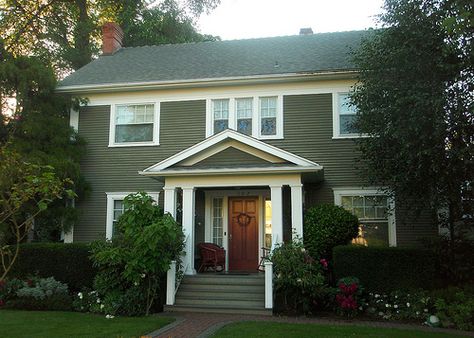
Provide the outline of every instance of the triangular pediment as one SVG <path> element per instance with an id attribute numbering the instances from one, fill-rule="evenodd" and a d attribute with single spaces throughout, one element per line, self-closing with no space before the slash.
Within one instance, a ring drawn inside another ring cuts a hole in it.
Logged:
<path id="1" fill-rule="evenodd" d="M 231 168 L 235 169 L 240 168 L 277 167 L 301 167 L 307 169 L 322 169 L 322 167 L 311 161 L 251 137 L 232 130 L 227 130 L 212 136 L 150 167 L 141 172 L 143 174 L 157 174 L 177 170 L 181 172 L 184 170 L 201 170 L 204 168 Z"/>

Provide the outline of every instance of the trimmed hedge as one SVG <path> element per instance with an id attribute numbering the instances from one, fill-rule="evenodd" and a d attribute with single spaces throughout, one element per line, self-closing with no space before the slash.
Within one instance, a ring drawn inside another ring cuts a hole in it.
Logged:
<path id="1" fill-rule="evenodd" d="M 362 285 L 367 291 L 386 292 L 393 290 L 422 288 L 427 289 L 435 287 L 438 280 L 436 265 L 436 260 L 431 251 L 425 249 L 411 248 L 396 248 L 368 247 L 352 245 L 334 247 L 333 253 L 334 275 L 335 280 L 348 276 L 353 276 L 358 277 Z"/>
<path id="2" fill-rule="evenodd" d="M 36 275 L 44 278 L 52 276 L 57 280 L 67 284 L 70 291 L 78 291 L 85 287 L 92 288 L 93 281 L 96 274 L 96 270 L 92 265 L 92 261 L 89 259 L 90 253 L 88 244 L 81 244 L 75 243 L 71 244 L 57 243 L 29 243 L 20 245 L 20 253 L 9 277 L 25 278 L 29 276 Z"/>

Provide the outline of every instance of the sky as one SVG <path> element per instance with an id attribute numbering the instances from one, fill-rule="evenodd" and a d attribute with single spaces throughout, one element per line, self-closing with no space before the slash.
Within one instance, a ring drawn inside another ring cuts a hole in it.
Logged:
<path id="1" fill-rule="evenodd" d="M 209 14 L 201 16 L 198 22 L 198 27 L 201 33 L 220 36 L 224 40 L 290 35 L 294 35 L 299 33 L 300 28 L 311 27 L 314 33 L 367 29 L 365 28 L 376 27 L 375 16 L 381 12 L 383 0 L 221 0 L 221 4 Z"/>

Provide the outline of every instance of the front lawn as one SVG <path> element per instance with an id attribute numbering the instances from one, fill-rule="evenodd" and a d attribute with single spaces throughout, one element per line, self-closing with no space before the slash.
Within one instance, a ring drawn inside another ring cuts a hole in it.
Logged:
<path id="1" fill-rule="evenodd" d="M 12 338 L 23 337 L 35 337 L 39 338 L 44 337 L 92 337 L 96 338 L 103 337 L 137 337 L 149 333 L 166 325 L 174 320 L 171 318 L 167 318 L 154 316 L 144 317 L 118 317 L 111 319 L 107 319 L 102 315 L 85 314 L 85 313 L 46 311 L 24 311 L 0 310 L 0 337 L 8 337 Z"/>
<path id="2" fill-rule="evenodd" d="M 302 338 L 306 337 L 310 338 L 317 337 L 333 338 L 360 337 L 395 338 L 401 337 L 420 338 L 430 338 L 435 337 L 444 338 L 455 337 L 459 338 L 459 335 L 452 335 L 444 333 L 437 333 L 412 330 L 359 326 L 335 325 L 309 324 L 280 323 L 276 322 L 240 322 L 227 325 L 221 329 L 217 331 L 213 338 L 220 338 L 229 337 L 236 338 L 240 337 L 244 338 L 253 337 L 295 337 Z"/>

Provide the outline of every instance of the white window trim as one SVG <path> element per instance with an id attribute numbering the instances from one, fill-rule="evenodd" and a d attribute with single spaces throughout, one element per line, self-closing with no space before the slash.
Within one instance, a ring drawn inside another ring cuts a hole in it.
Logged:
<path id="1" fill-rule="evenodd" d="M 107 200 L 106 229 L 106 239 L 111 241 L 113 232 L 114 202 L 117 200 L 123 200 L 127 196 L 131 194 L 137 192 L 107 192 L 106 195 Z M 150 195 L 157 204 L 159 200 L 159 192 L 145 192 Z"/>
<path id="2" fill-rule="evenodd" d="M 214 97 L 206 99 L 206 138 L 214 135 L 214 125 L 213 100 L 225 99 L 229 99 L 229 121 L 228 123 L 229 129 L 236 130 L 237 126 L 236 99 L 252 98 L 253 102 L 252 123 L 252 132 L 251 136 L 258 139 L 284 139 L 283 130 L 284 130 L 283 123 L 283 94 L 270 93 L 266 94 L 260 95 L 231 95 Z M 260 128 L 261 122 L 260 122 L 259 99 L 262 97 L 277 97 L 277 124 L 276 135 L 261 135 Z"/>
<path id="3" fill-rule="evenodd" d="M 332 99 L 333 121 L 333 135 L 332 139 L 351 139 L 364 137 L 368 137 L 368 135 L 364 134 L 357 133 L 355 134 L 341 134 L 340 131 L 340 120 L 339 105 L 338 98 L 339 100 L 339 95 L 344 94 L 350 93 L 350 89 L 346 91 L 341 91 L 333 92 L 332 95 Z"/>
<path id="4" fill-rule="evenodd" d="M 373 187 L 375 188 L 333 188 L 334 196 L 334 204 L 341 206 L 342 204 L 342 196 L 371 196 L 388 195 L 382 190 L 384 189 Z M 393 197 L 388 196 L 388 200 L 389 208 L 387 216 L 388 222 L 388 236 L 389 246 L 393 247 L 397 246 L 395 210 L 395 202 Z"/>
<path id="5" fill-rule="evenodd" d="M 160 103 L 156 101 L 146 101 L 148 102 L 140 101 L 137 102 L 117 103 L 111 104 L 110 112 L 109 133 L 109 143 L 108 147 L 123 147 L 146 146 L 159 146 L 160 117 Z M 154 106 L 153 136 L 153 140 L 145 142 L 125 142 L 119 143 L 115 142 L 115 131 L 116 127 L 115 123 L 116 111 L 117 106 L 130 105 L 146 105 L 148 104 L 153 104 Z"/>

